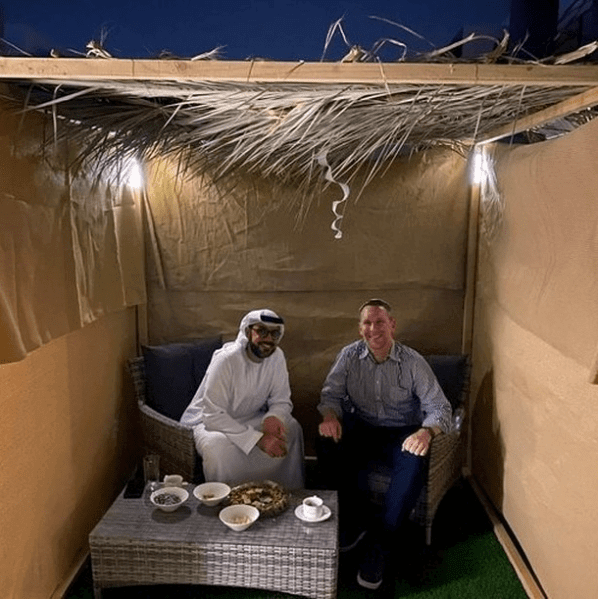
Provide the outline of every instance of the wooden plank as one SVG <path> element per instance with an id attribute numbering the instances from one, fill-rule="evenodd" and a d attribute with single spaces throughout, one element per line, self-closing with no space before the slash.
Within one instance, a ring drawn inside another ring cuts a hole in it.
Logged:
<path id="1" fill-rule="evenodd" d="M 501 127 L 482 136 L 476 143 L 484 144 L 528 130 L 532 128 L 540 126 L 573 113 L 598 105 L 598 88 L 593 88 L 531 115 L 529 115 L 510 124 Z"/>
<path id="2" fill-rule="evenodd" d="M 466 254 L 465 290 L 463 316 L 461 353 L 472 356 L 475 304 L 475 298 L 477 271 L 479 234 L 479 222 L 481 189 L 479 183 L 473 182 L 470 186 L 470 191 L 468 221 L 468 232 Z M 470 391 L 467 403 L 467 441 L 466 460 L 467 466 L 471 468 L 472 458 L 471 451 L 473 400 L 473 395 Z M 468 165 L 470 169 L 472 165 Z"/>
<path id="3" fill-rule="evenodd" d="M 66 577 L 51 594 L 50 599 L 64 599 L 68 590 L 73 583 L 82 572 L 90 555 L 89 549 L 85 549 L 77 558 L 75 562 L 69 570 Z"/>
<path id="4" fill-rule="evenodd" d="M 478 498 L 482 504 L 493 526 L 494 532 L 503 549 L 515 571 L 524 589 L 530 599 L 547 599 L 547 597 L 525 559 L 509 531 L 503 523 L 495 508 L 483 490 L 477 483 L 474 477 L 468 472 L 464 472 Z"/>
<path id="5" fill-rule="evenodd" d="M 471 355 L 472 349 L 474 310 L 478 248 L 479 226 L 480 192 L 480 184 L 475 182 L 470 185 L 470 195 L 468 221 L 468 230 L 466 264 L 464 308 L 464 312 L 462 332 L 462 342 L 461 351 L 465 354 Z"/>
<path id="6" fill-rule="evenodd" d="M 69 58 L 0 57 L 0 79 L 34 79 L 71 80 L 118 79 L 210 81 L 292 83 L 346 83 L 379 85 L 405 83 L 417 84 L 512 85 L 564 86 L 598 86 L 598 65 L 495 65 L 463 63 L 450 64 L 402 63 L 352 63 L 308 62 L 188 60 Z"/>

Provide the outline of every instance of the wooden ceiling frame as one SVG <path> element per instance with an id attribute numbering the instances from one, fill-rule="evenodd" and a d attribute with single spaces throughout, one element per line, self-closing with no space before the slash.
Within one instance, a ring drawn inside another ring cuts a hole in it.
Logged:
<path id="1" fill-rule="evenodd" d="M 485 144 L 545 125 L 553 121 L 598 105 L 598 87 L 597 87 L 581 93 L 555 105 L 522 118 L 515 121 L 512 124 L 500 127 L 495 130 L 488 133 L 476 140 L 476 144 Z"/>
<path id="2" fill-rule="evenodd" d="M 127 59 L 0 57 L 0 79 L 98 79 L 187 80 L 223 82 L 284 83 L 301 83 L 312 84 L 337 83 L 379 85 L 400 83 L 427 84 L 501 85 L 598 86 L 598 65 L 558 65 L 524 64 L 505 65 L 474 63 L 357 63 L 249 61 Z"/>
<path id="3" fill-rule="evenodd" d="M 525 64 L 502 65 L 477 63 L 371 63 L 247 61 L 128 59 L 0 57 L 0 80 L 29 80 L 57 83 L 77 80 L 88 81 L 181 81 L 239 82 L 267 84 L 339 84 L 371 86 L 384 86 L 396 84 L 435 85 L 464 85 L 487 86 L 496 85 L 564 87 L 571 86 L 586 86 L 591 88 L 560 103 L 527 116 L 476 139 L 476 143 L 487 143 L 522 132 L 579 111 L 598 105 L 598 65 L 563 65 Z"/>

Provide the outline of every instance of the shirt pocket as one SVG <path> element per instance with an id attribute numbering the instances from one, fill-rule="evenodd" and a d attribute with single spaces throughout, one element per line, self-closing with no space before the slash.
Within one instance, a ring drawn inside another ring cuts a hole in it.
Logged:
<path id="1" fill-rule="evenodd" d="M 394 385 L 389 388 L 385 401 L 385 408 L 389 413 L 394 415 L 399 414 L 404 417 L 411 415 L 419 410 L 417 399 L 413 395 L 410 390 L 407 389 L 398 385 Z"/>
<path id="2" fill-rule="evenodd" d="M 390 386 L 386 395 L 390 404 L 394 406 L 404 406 L 408 405 L 410 398 L 411 394 L 409 390 L 397 385 L 398 386 Z"/>

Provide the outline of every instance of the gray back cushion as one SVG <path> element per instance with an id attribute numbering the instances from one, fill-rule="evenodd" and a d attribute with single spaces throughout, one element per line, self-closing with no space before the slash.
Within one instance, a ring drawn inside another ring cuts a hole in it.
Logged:
<path id="1" fill-rule="evenodd" d="M 468 384 L 469 368 L 468 355 L 426 355 L 425 358 L 430 365 L 440 385 L 454 410 L 463 400 L 463 391 Z"/>
<path id="2" fill-rule="evenodd" d="M 142 350 L 145 364 L 147 400 L 147 405 L 164 415 L 178 421 L 189 404 L 204 376 L 214 351 L 222 346 L 222 337 L 212 337 L 177 343 L 171 343 L 153 346 L 142 346 Z"/>

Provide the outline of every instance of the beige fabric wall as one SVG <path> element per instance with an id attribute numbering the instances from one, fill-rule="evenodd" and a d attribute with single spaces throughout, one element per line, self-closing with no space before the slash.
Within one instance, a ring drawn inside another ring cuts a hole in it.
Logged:
<path id="1" fill-rule="evenodd" d="M 146 301 L 140 198 L 128 188 L 102 182 L 92 185 L 88 174 L 66 169 L 67 149 L 50 146 L 42 153 L 40 143 L 52 133 L 46 122 L 32 115 L 23 120 L 0 109 L 0 413 L 0 596 L 12 599 L 48 599 L 66 580 L 87 548 L 87 535 L 123 485 L 137 457 L 136 410 L 130 381 L 124 372 L 124 361 L 136 353 L 136 312 L 130 306 Z"/>
<path id="2" fill-rule="evenodd" d="M 343 238 L 334 239 L 332 201 L 342 197 L 336 185 L 313 203 L 304 222 L 296 223 L 296 206 L 289 205 L 293 190 L 276 190 L 259 180 L 245 180 L 230 191 L 217 190 L 204 181 L 182 182 L 168 165 L 156 165 L 149 187 L 148 199 L 155 230 L 155 245 L 150 248 L 148 293 L 150 338 L 153 343 L 221 333 L 228 338 L 235 337 L 241 317 L 248 310 L 267 306 L 281 313 L 288 325 L 282 344 L 288 361 L 296 413 L 305 428 L 308 450 L 316 425 L 315 405 L 324 379 L 339 348 L 357 337 L 357 309 L 366 298 L 382 296 L 393 304 L 398 322 L 398 337 L 422 351 L 459 352 L 461 340 L 468 200 L 464 160 L 451 152 L 434 151 L 403 160 L 381 177 L 374 180 L 357 202 L 349 200 L 341 226 Z"/>
<path id="3" fill-rule="evenodd" d="M 126 186 L 119 187 L 104 180 L 92 184 L 87 173 L 67 169 L 67 149 L 49 144 L 43 152 L 40 148 L 43 141 L 52 135 L 51 125 L 35 114 L 24 118 L 9 113 L 0 106 L 0 364 L 23 359 L 29 351 L 108 314 L 145 301 L 145 289 L 140 201 L 138 194 Z"/>
<path id="4" fill-rule="evenodd" d="M 124 360 L 135 354 L 136 333 L 135 308 L 109 315 L 41 347 L 21 361 L 0 366 L 0 498 L 0 596 L 4 599 L 49 599 L 57 588 L 65 583 L 80 559 L 88 549 L 87 536 L 122 487 L 137 455 L 136 407 L 130 381 L 123 369 Z"/>
<path id="5" fill-rule="evenodd" d="M 513 530 L 548 596 L 552 599 L 596 596 L 598 572 L 595 567 L 598 550 L 598 517 L 595 510 L 598 485 L 598 387 L 591 384 L 598 341 L 598 171 L 594 163 L 598 150 L 598 120 L 563 138 L 532 146 L 500 150 L 497 168 L 498 182 L 504 204 L 503 223 L 495 240 L 481 239 L 474 341 L 472 470 Z"/>

